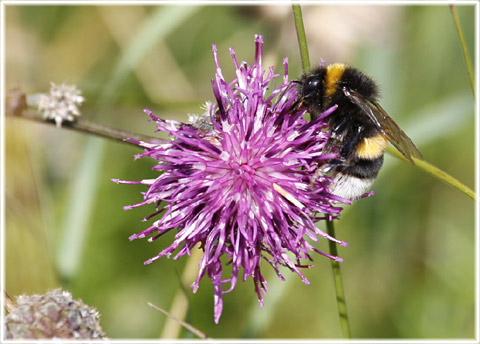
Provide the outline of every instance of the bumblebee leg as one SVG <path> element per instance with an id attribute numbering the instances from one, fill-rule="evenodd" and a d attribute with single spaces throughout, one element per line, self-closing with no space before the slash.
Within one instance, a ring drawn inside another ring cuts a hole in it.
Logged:
<path id="1" fill-rule="evenodd" d="M 350 119 L 348 116 L 344 116 L 342 117 L 341 117 L 340 121 L 336 123 L 333 123 L 336 125 L 332 126 L 331 125 L 331 130 L 332 138 L 338 138 L 339 134 L 339 133 L 343 133 L 346 129 L 346 125 L 347 126 Z"/>
<path id="2" fill-rule="evenodd" d="M 310 181 L 310 186 L 313 190 L 315 183 L 319 177 L 326 176 L 338 166 L 342 165 L 345 162 L 339 159 L 333 159 L 328 162 L 328 163 L 321 167 L 317 168 L 315 172 Z"/>
<path id="3" fill-rule="evenodd" d="M 341 156 L 346 158 L 351 155 L 355 153 L 355 149 L 358 144 L 364 130 L 364 126 L 360 125 L 356 127 L 356 129 L 351 135 L 347 135 L 344 140 L 342 144 L 342 149 L 340 153 Z"/>

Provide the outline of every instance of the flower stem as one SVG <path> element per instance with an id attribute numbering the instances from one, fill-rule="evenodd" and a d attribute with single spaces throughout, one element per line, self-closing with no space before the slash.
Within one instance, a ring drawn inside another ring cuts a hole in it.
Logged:
<path id="1" fill-rule="evenodd" d="M 343 337 L 349 339 L 351 338 L 348 315 L 347 313 L 346 302 L 343 286 L 343 282 L 340 267 L 340 262 L 331 259 L 331 263 L 334 280 L 337 301 L 337 305 L 339 316 L 341 329 Z M 327 221 L 327 232 L 330 236 L 335 237 L 335 232 L 334 225 L 333 221 Z M 329 241 L 329 247 L 331 255 L 338 256 L 337 250 L 336 243 L 332 241 Z"/>
<path id="2" fill-rule="evenodd" d="M 428 162 L 414 158 L 411 158 L 415 161 L 415 166 L 424 172 L 449 185 L 460 191 L 466 195 L 474 200 L 476 199 L 475 192 L 465 185 L 459 181 Z M 403 160 L 408 161 L 401 153 L 392 147 L 388 146 L 387 148 L 387 152 L 398 158 Z"/>
<path id="3" fill-rule="evenodd" d="M 136 148 L 138 145 L 129 141 L 125 141 L 126 137 L 140 141 L 151 142 L 159 139 L 154 137 L 116 128 L 93 122 L 83 118 L 77 117 L 74 122 L 64 122 L 61 128 L 68 129 L 95 135 L 102 137 L 111 139 L 134 145 Z M 44 123 L 55 126 L 55 121 L 45 120 L 41 114 L 34 110 L 26 108 L 19 109 L 17 108 L 14 113 L 7 111 L 7 116 L 20 118 Z M 7 100 L 6 107 L 8 110 L 9 106 L 9 100 Z"/>
<path id="4" fill-rule="evenodd" d="M 340 262 L 332 260 L 331 263 L 336 293 L 337 305 L 339 316 L 341 329 L 343 337 L 348 339 L 351 338 L 348 317 L 344 292 L 343 287 L 343 283 L 340 266 Z M 303 72 L 305 73 L 310 71 L 310 64 L 307 41 L 303 23 L 303 19 L 300 4 L 292 4 L 295 25 L 298 39 Z M 336 243 L 332 241 L 329 241 L 329 250 L 331 255 L 338 256 Z M 335 237 L 334 225 L 332 221 L 327 221 L 327 231 L 330 236 Z M 312 119 L 315 119 L 315 114 L 311 114 Z"/>
<path id="5" fill-rule="evenodd" d="M 302 65 L 302 69 L 305 73 L 310 71 L 310 62 L 309 58 L 308 47 L 303 22 L 301 7 L 299 4 L 292 4 L 294 19 L 299 47 Z"/>
<path id="6" fill-rule="evenodd" d="M 464 57 L 468 75 L 472 90 L 474 97 L 476 93 L 475 87 L 474 74 L 473 68 L 470 56 L 463 31 L 461 27 L 460 20 L 455 6 L 452 4 L 450 7 L 452 15 L 456 28 L 459 38 L 462 51 Z"/>

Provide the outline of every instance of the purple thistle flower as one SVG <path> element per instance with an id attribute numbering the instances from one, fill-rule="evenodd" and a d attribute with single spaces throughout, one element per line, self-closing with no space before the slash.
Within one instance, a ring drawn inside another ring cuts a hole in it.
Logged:
<path id="1" fill-rule="evenodd" d="M 329 193 L 328 185 L 332 181 L 326 177 L 317 178 L 312 188 L 311 180 L 318 165 L 338 155 L 321 153 L 328 138 L 325 117 L 335 110 L 336 105 L 310 122 L 302 118 L 306 110 L 296 110 L 292 105 L 297 97 L 294 84 L 288 81 L 288 61 L 284 58 L 284 75 L 275 74 L 272 66 L 267 72 L 262 67 L 263 36 L 255 36 L 256 51 L 253 66 L 246 63 L 238 64 L 234 51 L 230 49 L 236 72 L 236 79 L 229 83 L 223 78 L 215 44 L 212 49 L 217 70 L 212 84 L 216 103 L 207 107 L 211 125 L 201 128 L 171 120 L 158 119 L 149 109 L 144 110 L 156 124 L 158 129 L 172 136 L 172 140 L 150 143 L 132 140 L 146 150 L 135 158 L 148 156 L 158 161 L 153 170 L 163 171 L 157 178 L 139 181 L 112 180 L 119 183 L 148 185 L 143 202 L 124 208 L 129 209 L 149 204 L 156 204 L 156 212 L 145 219 L 158 218 L 150 227 L 139 233 L 131 236 L 130 240 L 150 236 L 149 242 L 172 230 L 177 230 L 174 242 L 156 256 L 144 262 L 148 264 L 163 256 L 169 257 L 176 251 L 175 259 L 188 254 L 198 243 L 204 252 L 199 265 L 198 279 L 191 285 L 195 293 L 205 273 L 212 280 L 214 291 L 214 319 L 217 324 L 223 309 L 222 295 L 233 290 L 242 270 L 242 280 L 253 279 L 259 303 L 263 306 L 262 295 L 268 288 L 260 267 L 262 259 L 268 262 L 283 281 L 279 267 L 284 266 L 297 273 L 305 283 L 309 283 L 298 268 L 312 266 L 300 264 L 301 259 L 313 260 L 310 255 L 312 251 L 341 262 L 341 258 L 329 255 L 313 247 L 309 241 L 316 241 L 321 237 L 346 246 L 345 242 L 333 238 L 316 227 L 315 221 L 336 218 L 342 209 L 333 203 L 346 201 Z M 231 274 L 224 276 L 223 265 L 231 265 Z M 272 88 L 268 94 L 269 84 Z"/>

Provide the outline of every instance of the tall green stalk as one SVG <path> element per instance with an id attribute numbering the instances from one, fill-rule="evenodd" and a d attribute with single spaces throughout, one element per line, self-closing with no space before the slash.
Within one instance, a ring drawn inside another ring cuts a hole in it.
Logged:
<path id="1" fill-rule="evenodd" d="M 302 70 L 305 72 L 310 72 L 310 64 L 308 48 L 303 22 L 301 7 L 299 4 L 292 4 L 294 19 L 297 35 L 299 46 L 300 53 L 302 66 Z"/>
<path id="2" fill-rule="evenodd" d="M 339 316 L 341 329 L 343 337 L 348 339 L 351 338 L 348 316 L 347 311 L 341 271 L 339 262 L 332 260 L 332 269 L 336 294 L 337 305 Z M 302 64 L 302 68 L 304 72 L 308 72 L 310 69 L 310 63 L 306 38 L 303 22 L 302 14 L 300 5 L 299 4 L 292 5 L 300 52 Z M 336 243 L 332 241 L 329 241 L 329 251 L 331 255 L 338 256 L 337 251 Z M 334 225 L 332 221 L 327 221 L 327 231 L 330 236 L 335 237 Z M 310 115 L 314 117 L 315 113 Z"/>
<path id="3" fill-rule="evenodd" d="M 337 304 L 342 334 L 344 338 L 351 338 L 348 315 L 346 306 L 346 302 L 343 285 L 343 281 L 340 268 L 340 262 L 331 259 L 331 263 L 333 275 L 336 294 Z M 334 225 L 333 221 L 327 221 L 327 232 L 330 236 L 335 237 L 335 232 Z M 335 242 L 329 240 L 329 250 L 331 255 L 338 256 L 337 247 Z"/>

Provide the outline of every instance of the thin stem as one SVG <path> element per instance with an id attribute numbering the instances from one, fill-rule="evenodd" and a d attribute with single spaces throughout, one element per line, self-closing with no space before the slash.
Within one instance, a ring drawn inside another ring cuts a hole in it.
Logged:
<path id="1" fill-rule="evenodd" d="M 186 326 L 181 321 L 187 317 L 189 305 L 188 297 L 189 293 L 186 289 L 186 287 L 191 281 L 195 279 L 198 272 L 198 268 L 202 255 L 202 250 L 198 246 L 191 250 L 191 255 L 187 261 L 183 271 L 182 276 L 179 282 L 180 286 L 175 295 L 169 311 L 174 316 L 169 316 L 162 330 L 161 339 L 179 338 L 180 330 L 180 325 Z"/>
<path id="2" fill-rule="evenodd" d="M 412 158 L 415 162 L 415 166 L 424 172 L 449 185 L 460 191 L 466 195 L 474 200 L 476 199 L 475 192 L 459 181 L 453 177 L 444 172 L 433 165 L 423 160 Z M 408 161 L 399 151 L 392 147 L 388 146 L 386 151 L 398 158 L 408 162 Z"/>
<path id="3" fill-rule="evenodd" d="M 474 97 L 476 93 L 475 86 L 474 76 L 474 72 L 470 56 L 465 38 L 460 22 L 456 8 L 453 4 L 450 7 L 452 15 L 456 28 L 459 38 L 462 51 L 464 57 L 468 75 L 472 90 Z"/>
<path id="4" fill-rule="evenodd" d="M 338 312 L 339 314 L 340 324 L 343 337 L 348 339 L 351 338 L 349 323 L 346 305 L 346 301 L 344 292 L 343 283 L 340 267 L 340 262 L 331 259 L 331 263 L 334 280 L 336 295 Z M 327 232 L 330 236 L 335 237 L 335 232 L 334 225 L 333 221 L 327 221 Z M 335 242 L 329 240 L 329 249 L 331 255 L 338 256 L 337 248 Z"/>
<path id="5" fill-rule="evenodd" d="M 153 308 L 161 312 L 167 316 L 174 321 L 175 321 L 184 327 L 188 330 L 196 335 L 201 338 L 204 339 L 212 340 L 213 339 L 207 336 L 201 331 L 193 326 L 174 316 L 165 310 L 158 306 L 152 303 L 148 302 L 148 305 Z"/>
<path id="6" fill-rule="evenodd" d="M 310 71 L 310 64 L 308 48 L 303 22 L 301 7 L 299 4 L 292 4 L 294 19 L 299 47 L 302 65 L 302 70 L 306 73 Z"/>
<path id="7" fill-rule="evenodd" d="M 129 141 L 125 141 L 126 138 L 130 138 L 138 141 L 151 142 L 157 140 L 158 142 L 158 138 L 153 137 L 108 126 L 90 121 L 81 117 L 77 117 L 74 122 L 66 122 L 62 123 L 62 128 L 77 131 L 123 142 L 138 147 L 138 145 Z M 55 122 L 53 121 L 45 120 L 41 114 L 34 110 L 25 109 L 12 115 L 7 112 L 7 116 L 25 119 L 43 123 L 55 126 Z"/>
<path id="8" fill-rule="evenodd" d="M 339 316 L 341 329 L 343 337 L 348 339 L 351 338 L 348 316 L 346 307 L 346 303 L 340 266 L 339 261 L 332 260 L 331 263 L 336 293 L 337 305 Z M 296 4 L 292 5 L 300 52 L 303 72 L 306 73 L 310 71 L 310 63 L 307 42 L 303 22 L 302 14 L 300 5 Z M 331 255 L 338 256 L 336 243 L 332 241 L 329 241 L 329 250 Z M 334 225 L 332 221 L 327 221 L 327 231 L 330 236 L 335 237 Z M 312 118 L 313 120 L 315 115 L 311 113 Z"/>

